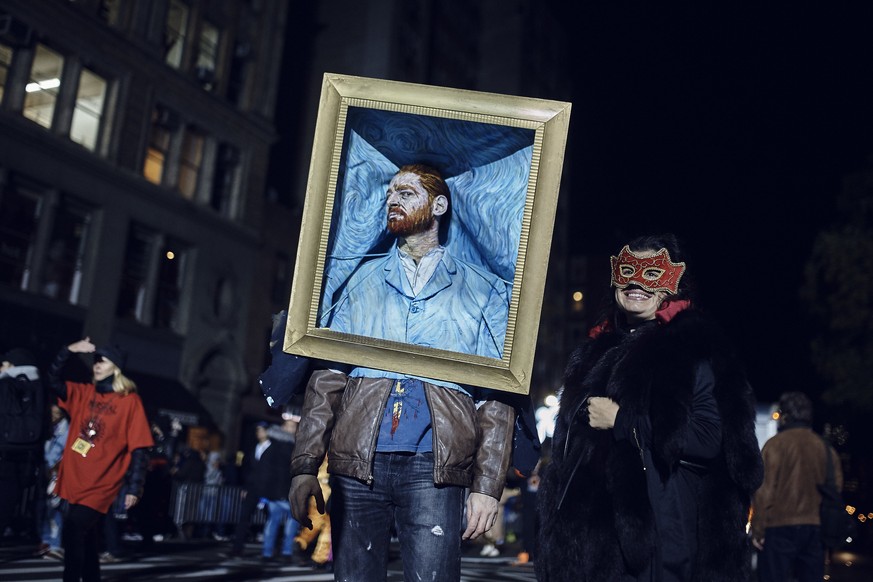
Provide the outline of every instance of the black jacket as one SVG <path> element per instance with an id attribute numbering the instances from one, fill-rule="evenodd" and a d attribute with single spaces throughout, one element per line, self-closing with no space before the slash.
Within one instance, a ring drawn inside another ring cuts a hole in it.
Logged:
<path id="1" fill-rule="evenodd" d="M 545 470 L 538 501 L 542 522 L 536 566 L 540 581 L 690 580 L 723 581 L 748 579 L 750 545 L 745 530 L 750 499 L 762 479 L 761 459 L 754 431 L 754 396 L 724 337 L 710 321 L 694 310 L 686 310 L 666 324 L 652 322 L 631 333 L 620 329 L 605 332 L 579 347 L 569 361 L 550 463 Z M 614 430 L 595 430 L 589 426 L 584 404 L 588 396 L 609 396 L 621 406 Z"/>
<path id="2" fill-rule="evenodd" d="M 255 495 L 258 499 L 263 498 L 270 500 L 286 500 L 289 492 L 291 479 L 290 464 L 293 443 L 271 439 L 270 444 L 263 452 L 260 459 L 256 459 L 253 450 L 248 464 L 244 468 L 244 482 L 249 495 Z"/>

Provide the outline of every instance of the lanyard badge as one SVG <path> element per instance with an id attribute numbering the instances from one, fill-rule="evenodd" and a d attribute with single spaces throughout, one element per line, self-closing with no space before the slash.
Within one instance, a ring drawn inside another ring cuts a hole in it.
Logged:
<path id="1" fill-rule="evenodd" d="M 86 440 L 79 436 L 74 442 L 71 447 L 73 451 L 83 456 L 83 457 L 87 457 L 87 453 L 95 446 L 93 443 Z"/>
<path id="2" fill-rule="evenodd" d="M 93 417 L 88 421 L 86 428 L 85 426 L 80 430 L 80 434 L 72 444 L 70 449 L 86 458 L 87 454 L 95 445 L 94 441 L 97 435 L 97 430 L 100 425 L 99 418 Z M 92 412 L 94 409 L 94 403 L 92 400 Z"/>

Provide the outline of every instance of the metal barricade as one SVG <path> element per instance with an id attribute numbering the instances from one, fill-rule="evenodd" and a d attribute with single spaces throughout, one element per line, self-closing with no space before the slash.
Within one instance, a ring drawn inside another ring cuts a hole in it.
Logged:
<path id="1" fill-rule="evenodd" d="M 244 488 L 235 486 L 224 486 L 206 485 L 198 483 L 174 483 L 170 501 L 173 520 L 179 531 L 183 532 L 182 524 L 235 524 L 240 520 L 242 509 Z M 251 516 L 251 523 L 255 525 L 263 525 L 266 520 L 266 512 L 259 507 Z"/>

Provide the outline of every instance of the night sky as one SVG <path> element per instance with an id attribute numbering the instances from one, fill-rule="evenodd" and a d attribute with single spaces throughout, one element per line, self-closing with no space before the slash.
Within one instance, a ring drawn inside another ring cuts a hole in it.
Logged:
<path id="1" fill-rule="evenodd" d="M 668 10 L 651 2 L 646 9 L 625 10 L 605 2 L 610 7 L 577 6 L 573 37 L 578 40 L 572 74 L 576 84 L 566 165 L 571 187 L 577 250 L 604 259 L 638 233 L 672 231 L 683 239 L 690 253 L 689 268 L 695 270 L 703 306 L 717 317 L 738 345 L 759 399 L 770 400 L 788 388 L 819 392 L 808 359 L 809 330 L 797 295 L 815 234 L 838 219 L 834 201 L 845 175 L 863 169 L 873 149 L 873 4 L 845 9 L 824 2 L 817 11 L 798 8 L 697 8 Z"/>
<path id="2" fill-rule="evenodd" d="M 662 3 L 637 4 L 551 0 L 563 8 L 573 44 L 570 68 L 564 72 L 575 84 L 564 179 L 570 199 L 574 251 L 591 256 L 591 268 L 608 269 L 608 257 L 632 237 L 647 232 L 675 232 L 685 243 L 704 307 L 722 323 L 740 351 L 760 401 L 775 400 L 787 388 L 819 393 L 808 355 L 810 329 L 797 295 L 815 235 L 839 219 L 834 200 L 846 175 L 862 170 L 873 152 L 873 3 L 819 3 L 818 8 L 805 8 L 805 3 L 740 7 L 705 2 L 682 8 L 665 8 Z M 281 174 L 288 171 L 287 148 L 299 145 L 300 113 L 288 106 L 279 108 Z M 295 33 L 286 48 L 286 78 L 300 79 L 309 60 L 300 58 L 312 38 Z M 313 14 L 294 15 L 298 24 Z"/>

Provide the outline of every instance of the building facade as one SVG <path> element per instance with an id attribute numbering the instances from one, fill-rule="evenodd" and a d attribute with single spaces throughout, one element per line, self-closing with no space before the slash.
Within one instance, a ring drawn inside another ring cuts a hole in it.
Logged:
<path id="1" fill-rule="evenodd" d="M 161 414 L 178 412 L 173 393 L 197 404 L 187 424 L 214 423 L 231 450 L 247 438 L 254 421 L 270 417 L 256 381 L 265 364 L 270 315 L 287 306 L 322 76 L 331 72 L 569 101 L 571 80 L 563 73 L 568 39 L 561 14 L 544 1 L 399 0 L 299 2 L 273 0 L 0 0 L 0 321 L 0 349 L 23 346 L 33 349 L 45 365 L 60 346 L 87 335 L 97 343 L 118 342 L 131 351 L 127 372 L 140 382 L 144 399 Z M 568 351 L 564 326 L 573 304 L 567 280 L 567 201 L 573 168 L 565 167 L 532 390 L 536 396 L 556 390 Z"/>
<path id="2" fill-rule="evenodd" d="M 183 390 L 206 409 L 185 419 L 188 424 L 213 424 L 233 444 L 239 438 L 241 401 L 253 392 L 253 381 L 262 365 L 271 305 L 262 299 L 275 284 L 274 254 L 264 253 L 264 222 L 269 154 L 277 133 L 273 124 L 288 3 L 284 0 L 41 0 L 1 0 L 0 5 L 0 321 L 0 348 L 29 347 L 45 365 L 61 346 L 87 335 L 96 343 L 118 342 L 130 351 L 126 372 L 139 381 L 144 402 L 160 407 L 157 415 L 179 407 L 168 390 Z M 274 244 L 283 248 L 297 241 L 291 227 Z"/>

